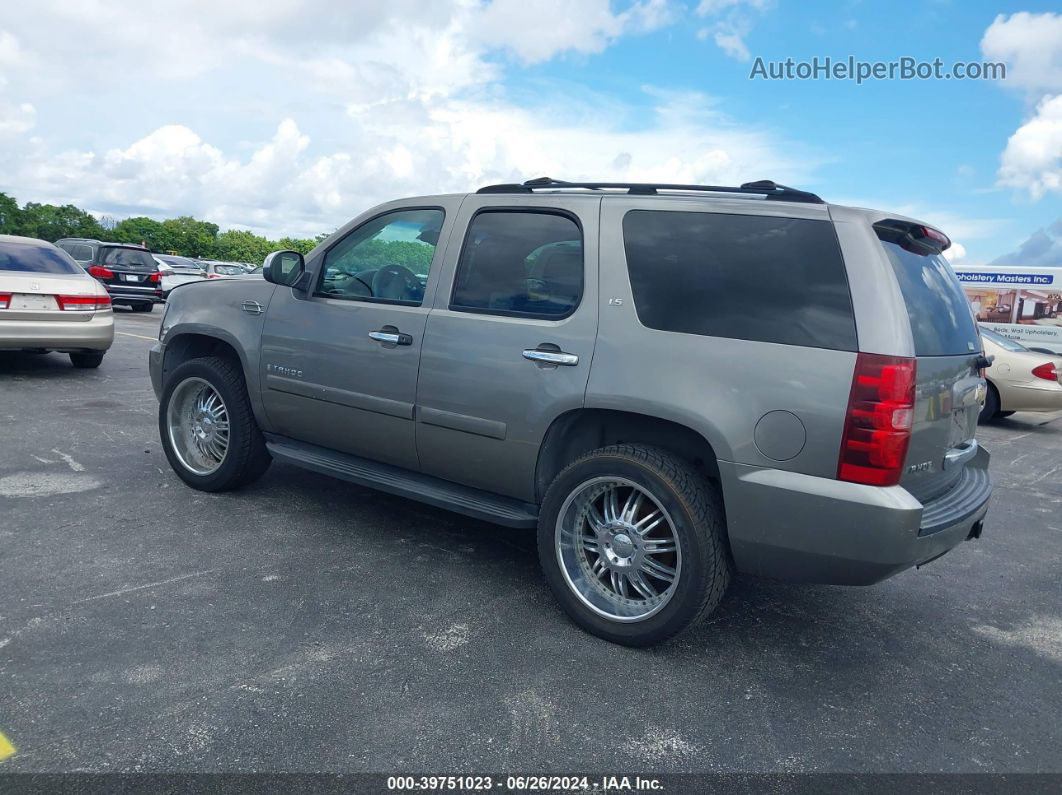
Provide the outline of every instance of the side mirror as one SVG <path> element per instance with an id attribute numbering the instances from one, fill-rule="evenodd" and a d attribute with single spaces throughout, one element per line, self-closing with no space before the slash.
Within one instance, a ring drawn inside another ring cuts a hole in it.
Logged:
<path id="1" fill-rule="evenodd" d="M 291 287 L 295 286 L 305 272 L 305 264 L 303 255 L 297 252 L 288 250 L 271 252 L 264 260 L 263 269 L 263 277 L 268 281 L 278 285 Z"/>

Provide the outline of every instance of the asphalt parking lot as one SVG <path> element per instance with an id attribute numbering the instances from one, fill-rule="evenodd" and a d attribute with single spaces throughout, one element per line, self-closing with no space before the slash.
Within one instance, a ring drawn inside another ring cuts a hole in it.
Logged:
<path id="1" fill-rule="evenodd" d="M 189 490 L 171 473 L 160 446 L 145 358 L 162 313 L 119 315 L 115 345 L 98 371 L 74 370 L 61 355 L 0 357 L 0 730 L 17 749 L 0 771 L 346 771 L 459 773 L 816 771 L 1003 772 L 1062 770 L 1062 415 L 1019 414 L 981 431 L 992 454 L 996 493 L 984 536 L 924 568 L 866 589 L 797 586 L 741 577 L 710 622 L 664 648 L 631 651 L 585 635 L 564 619 L 538 573 L 533 537 L 277 464 L 258 483 L 235 494 L 209 495 Z"/>

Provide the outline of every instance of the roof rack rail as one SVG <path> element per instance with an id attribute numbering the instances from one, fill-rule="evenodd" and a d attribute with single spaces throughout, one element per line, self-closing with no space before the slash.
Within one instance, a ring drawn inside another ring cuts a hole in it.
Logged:
<path id="1" fill-rule="evenodd" d="M 538 189 L 626 190 L 628 195 L 655 195 L 662 191 L 676 191 L 725 193 L 749 195 L 763 195 L 766 199 L 773 200 L 821 204 L 825 202 L 816 194 L 781 185 L 769 180 L 762 180 L 744 183 L 740 187 L 659 183 L 579 182 L 570 182 L 543 177 L 519 183 L 490 185 L 479 189 L 478 194 L 490 194 L 531 193 Z"/>

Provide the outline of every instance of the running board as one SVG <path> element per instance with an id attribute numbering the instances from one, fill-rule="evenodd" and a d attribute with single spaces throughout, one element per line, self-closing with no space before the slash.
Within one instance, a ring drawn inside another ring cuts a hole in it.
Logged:
<path id="1" fill-rule="evenodd" d="M 316 472 L 389 493 L 409 498 L 485 521 L 516 528 L 532 528 L 537 526 L 538 516 L 536 506 L 398 467 L 266 433 L 266 446 L 274 459 Z"/>

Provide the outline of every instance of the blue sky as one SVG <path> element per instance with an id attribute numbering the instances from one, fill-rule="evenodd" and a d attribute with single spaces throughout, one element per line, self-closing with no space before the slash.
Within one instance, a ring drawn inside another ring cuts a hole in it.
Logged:
<path id="1" fill-rule="evenodd" d="M 763 177 L 794 183 L 836 202 L 865 204 L 919 216 L 949 231 L 966 263 L 987 262 L 1014 251 L 1039 229 L 1062 266 L 1062 229 L 1050 231 L 1062 214 L 1062 19 L 1057 2 L 799 3 L 794 0 L 635 0 L 631 2 L 539 0 L 450 0 L 331 4 L 320 0 L 240 0 L 226 5 L 189 0 L 144 5 L 116 0 L 104 12 L 79 3 L 46 0 L 11 10 L 0 21 L 0 189 L 25 200 L 71 202 L 114 216 L 190 214 L 275 235 L 326 232 L 376 202 L 405 194 L 472 189 L 485 182 L 539 176 L 730 183 Z M 861 60 L 1006 61 L 1008 80 L 750 81 L 753 61 L 851 56 Z"/>

